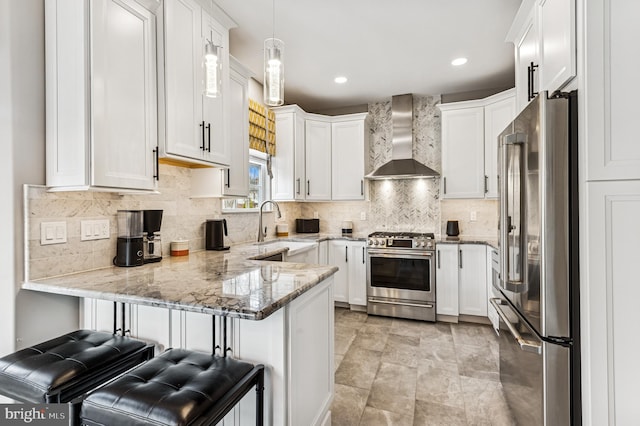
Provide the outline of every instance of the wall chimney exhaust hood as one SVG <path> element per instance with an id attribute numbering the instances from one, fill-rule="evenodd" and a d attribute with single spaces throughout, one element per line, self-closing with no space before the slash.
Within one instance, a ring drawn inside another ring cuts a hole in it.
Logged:
<path id="1" fill-rule="evenodd" d="M 364 177 L 371 180 L 392 179 L 433 178 L 440 177 L 439 173 L 423 164 L 413 159 L 413 136 L 412 138 L 413 99 L 412 94 L 392 96 L 392 160 L 384 164 L 369 174 Z"/>

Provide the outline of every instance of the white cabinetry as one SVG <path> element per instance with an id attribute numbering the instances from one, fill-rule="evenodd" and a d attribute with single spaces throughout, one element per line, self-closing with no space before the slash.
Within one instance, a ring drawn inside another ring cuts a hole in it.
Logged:
<path id="1" fill-rule="evenodd" d="M 439 105 L 442 112 L 442 198 L 498 198 L 498 170 L 497 137 L 515 117 L 514 90 L 510 89 L 487 98 Z"/>
<path id="2" fill-rule="evenodd" d="M 464 244 L 437 244 L 436 282 L 437 314 L 442 315 L 457 316 L 461 314 L 487 317 L 486 261 L 486 249 L 484 245 Z"/>
<path id="3" fill-rule="evenodd" d="M 443 198 L 484 198 L 484 110 L 482 104 L 478 102 L 465 102 L 464 105 L 454 104 L 445 104 L 439 106 L 442 111 L 442 190 Z"/>
<path id="4" fill-rule="evenodd" d="M 326 116 L 306 113 L 296 105 L 273 108 L 276 115 L 277 154 L 273 157 L 272 168 L 273 172 L 272 191 L 274 200 L 320 201 L 337 200 L 364 200 L 365 188 L 364 176 L 368 163 L 368 124 L 366 113 L 337 116 Z"/>
<path id="5" fill-rule="evenodd" d="M 486 258 L 486 248 L 484 245 L 462 244 L 458 246 L 459 254 L 459 314 L 480 316 L 487 317 L 487 303 L 486 270 L 487 265 Z"/>
<path id="6" fill-rule="evenodd" d="M 576 46 L 575 1 L 565 0 L 531 0 L 523 2 L 515 18 L 506 40 L 514 42 L 515 52 L 515 80 L 517 91 L 517 112 L 521 111 L 535 94 L 546 90 L 552 93 L 563 88 L 576 74 Z"/>
<path id="7" fill-rule="evenodd" d="M 305 134 L 305 112 L 295 105 L 274 109 L 276 117 L 277 152 L 272 161 L 273 178 L 272 183 L 272 199 L 277 200 L 304 200 L 305 196 L 305 146 L 304 142 Z"/>
<path id="8" fill-rule="evenodd" d="M 320 263 L 318 257 L 319 257 L 318 244 L 314 244 L 313 246 L 306 250 L 299 251 L 293 255 L 285 254 L 285 260 L 287 262 L 297 263 L 316 264 Z"/>
<path id="9" fill-rule="evenodd" d="M 108 188 L 155 190 L 157 173 L 157 105 L 156 50 L 156 9 L 147 9 L 134 0 L 98 0 L 94 1 L 45 1 L 46 109 L 46 162 L 47 186 L 69 189 Z"/>
<path id="10" fill-rule="evenodd" d="M 458 244 L 438 244 L 436 253 L 437 257 L 436 274 L 436 314 L 441 315 L 458 316 L 459 312 L 459 304 L 458 300 L 459 296 L 458 281 Z"/>
<path id="11" fill-rule="evenodd" d="M 332 195 L 332 200 L 364 200 L 365 189 L 364 175 L 368 168 L 369 157 L 368 128 L 366 121 L 367 113 L 334 117 L 332 121 L 331 155 Z"/>
<path id="12" fill-rule="evenodd" d="M 513 89 L 497 94 L 485 99 L 484 114 L 484 162 L 485 184 L 485 198 L 498 198 L 499 194 L 498 187 L 498 136 L 516 116 L 515 94 L 515 90 Z"/>
<path id="13" fill-rule="evenodd" d="M 249 71 L 232 57 L 230 57 L 231 62 L 228 97 L 229 101 L 229 132 L 231 144 L 230 151 L 230 165 L 227 169 L 213 168 L 194 168 L 191 173 L 191 196 L 195 198 L 202 197 L 247 197 L 249 190 L 249 134 L 248 111 L 248 85 Z"/>
<path id="14" fill-rule="evenodd" d="M 640 349 L 634 326 L 637 322 L 637 302 L 640 297 L 638 282 L 638 238 L 640 231 L 640 147 L 638 141 L 636 124 L 640 111 L 640 88 L 636 83 L 636 71 L 640 65 L 640 56 L 636 54 L 640 30 L 634 18 L 640 14 L 640 1 L 591 0 L 579 2 L 579 59 L 578 97 L 580 116 L 579 129 L 580 147 L 584 149 L 581 163 L 580 212 L 580 288 L 582 390 L 583 424 L 588 425 L 633 424 L 637 422 L 637 384 L 640 380 L 640 372 L 636 355 Z"/>
<path id="15" fill-rule="evenodd" d="M 338 272 L 334 275 L 334 298 L 336 302 L 348 303 L 352 305 L 356 305 L 365 306 L 367 302 L 366 297 L 366 253 L 365 242 L 359 241 L 335 240 L 330 240 L 328 247 L 328 264 L 339 268 Z"/>
<path id="16" fill-rule="evenodd" d="M 161 155 L 173 159 L 201 164 L 229 165 L 231 156 L 228 124 L 229 72 L 229 49 L 228 30 L 234 24 L 222 11 L 216 10 L 215 19 L 212 11 L 205 10 L 196 0 L 166 0 L 164 4 L 164 84 L 162 92 L 165 109 L 164 126 L 161 130 Z M 203 65 L 204 48 L 208 40 L 221 47 L 218 60 L 222 61 L 222 84 L 221 93 L 216 97 L 204 96 L 205 80 L 205 69 Z"/>
<path id="17" fill-rule="evenodd" d="M 327 416 L 334 393 L 334 319 L 333 280 L 328 278 L 266 318 L 258 321 L 235 319 L 228 320 L 228 345 L 232 350 L 233 357 L 252 363 L 261 363 L 266 366 L 265 395 L 265 424 L 293 426 L 302 425 L 320 425 Z M 128 305 L 125 310 L 126 322 L 130 324 L 131 336 L 156 343 L 160 351 L 169 347 L 191 349 L 210 353 L 214 345 L 214 321 L 210 315 L 148 306 Z M 83 303 L 83 314 L 82 323 L 84 328 L 112 331 L 113 323 L 113 302 L 84 298 Z M 225 419 L 225 424 L 255 425 L 255 394 L 249 393 Z M 222 346 L 221 317 L 215 319 L 215 344 Z"/>
<path id="18" fill-rule="evenodd" d="M 331 200 L 331 134 L 332 130 L 329 118 L 313 115 L 313 118 L 307 118 L 305 125 L 305 157 L 306 187 L 306 200 L 321 201 Z"/>

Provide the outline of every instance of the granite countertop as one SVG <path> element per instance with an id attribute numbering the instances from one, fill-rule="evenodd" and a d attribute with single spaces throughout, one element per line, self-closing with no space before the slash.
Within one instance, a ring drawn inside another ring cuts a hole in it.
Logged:
<path id="1" fill-rule="evenodd" d="M 498 242 L 497 238 L 481 237 L 465 236 L 461 236 L 456 238 L 446 237 L 437 240 L 437 244 L 482 244 L 490 246 L 495 249 L 498 249 Z"/>
<path id="2" fill-rule="evenodd" d="M 61 276 L 23 282 L 22 288 L 32 290 L 79 297 L 84 297 L 189 311 L 254 320 L 264 319 L 336 272 L 339 268 L 331 266 L 250 260 L 285 252 L 289 250 L 282 243 L 273 248 L 266 244 L 260 245 L 249 243 L 232 246 L 228 252 L 204 251 L 191 252 L 189 256 L 163 258 L 161 262 L 131 268 L 111 267 Z"/>

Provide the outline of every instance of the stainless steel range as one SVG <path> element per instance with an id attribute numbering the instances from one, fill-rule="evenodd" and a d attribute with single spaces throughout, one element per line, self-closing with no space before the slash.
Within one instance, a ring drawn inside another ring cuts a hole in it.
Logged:
<path id="1" fill-rule="evenodd" d="M 368 242 L 367 271 L 367 287 L 368 299 L 367 310 L 369 314 L 429 321 L 436 321 L 435 253 L 435 242 L 433 233 L 408 233 L 376 232 L 369 235 Z"/>

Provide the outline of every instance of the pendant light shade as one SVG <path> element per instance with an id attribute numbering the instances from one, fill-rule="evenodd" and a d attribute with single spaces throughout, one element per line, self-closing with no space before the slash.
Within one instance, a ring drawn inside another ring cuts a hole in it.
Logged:
<path id="1" fill-rule="evenodd" d="M 264 46 L 264 99 L 264 103 L 269 106 L 279 106 L 284 104 L 284 44 L 281 40 L 273 38 L 265 39 Z"/>
<path id="2" fill-rule="evenodd" d="M 220 51 L 221 47 L 214 45 L 210 40 L 205 45 L 205 53 L 204 57 L 205 71 L 205 89 L 204 94 L 208 97 L 217 97 L 221 95 L 222 79 L 222 63 L 220 55 Z"/>

